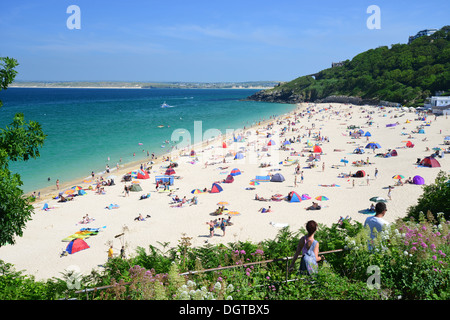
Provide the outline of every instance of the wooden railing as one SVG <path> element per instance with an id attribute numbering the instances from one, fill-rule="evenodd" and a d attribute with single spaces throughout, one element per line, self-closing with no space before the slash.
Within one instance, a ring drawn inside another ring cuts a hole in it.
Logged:
<path id="1" fill-rule="evenodd" d="M 191 271 L 183 272 L 178 275 L 191 275 L 208 272 L 224 270 L 229 269 L 241 267 L 246 267 L 254 265 L 284 261 L 286 262 L 286 266 L 285 281 L 283 282 L 288 282 L 289 268 L 289 262 L 294 257 L 286 257 L 282 258 L 279 258 L 248 263 L 228 266 L 219 267 L 207 269 Z M 99 287 L 82 289 L 74 292 L 77 294 L 86 293 L 86 300 L 88 297 L 88 292 L 95 292 L 101 290 L 109 289 L 113 287 L 113 285 L 109 285 L 107 286 L 103 286 Z M 344 249 L 338 249 L 334 250 L 321 252 L 318 254 L 321 255 L 340 252 L 344 251 Z M 132 282 L 122 283 L 121 285 L 130 285 Z M 299 255 L 298 258 L 301 259 L 301 255 Z"/>

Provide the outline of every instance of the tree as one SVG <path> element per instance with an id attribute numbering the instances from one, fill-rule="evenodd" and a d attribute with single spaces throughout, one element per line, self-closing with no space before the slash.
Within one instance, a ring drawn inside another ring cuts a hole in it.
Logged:
<path id="1" fill-rule="evenodd" d="M 430 210 L 437 221 L 437 214 L 443 211 L 445 220 L 450 220 L 450 175 L 448 175 L 443 171 L 439 171 L 434 183 L 429 185 L 425 185 L 423 188 L 424 191 L 422 196 L 418 200 L 417 204 L 408 208 L 408 218 L 412 217 L 417 221 L 421 213 L 426 214 Z"/>
<path id="2" fill-rule="evenodd" d="M 9 169 L 9 161 L 26 161 L 30 159 L 39 157 L 39 147 L 42 147 L 46 136 L 43 132 L 40 124 L 34 121 L 26 122 L 22 113 L 17 113 L 14 117 L 12 123 L 4 129 L 0 128 L 0 231 L 0 246 L 15 243 L 15 237 L 24 235 L 22 231 L 33 212 L 33 207 L 29 204 L 29 200 L 25 197 L 23 191 L 20 187 L 23 183 L 20 178 L 20 174 L 12 173 Z M 14 69 L 18 64 L 15 59 L 6 57 L 0 57 L 0 90 L 6 90 L 9 84 L 13 82 L 17 73 Z M 2 101 L 0 101 L 0 108 L 2 105 Z"/>

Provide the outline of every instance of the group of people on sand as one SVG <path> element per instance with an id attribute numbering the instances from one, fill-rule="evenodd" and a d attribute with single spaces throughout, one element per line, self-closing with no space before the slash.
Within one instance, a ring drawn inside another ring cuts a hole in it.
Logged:
<path id="1" fill-rule="evenodd" d="M 140 214 L 139 213 L 138 217 L 136 217 L 135 216 L 134 221 L 146 221 L 147 218 L 151 218 L 151 216 L 150 215 L 146 215 L 145 219 L 140 212 Z"/>
<path id="2" fill-rule="evenodd" d="M 94 219 L 89 217 L 89 215 L 87 214 L 84 216 L 83 216 L 82 220 L 79 222 L 82 224 L 87 224 L 93 221 L 94 221 Z"/>
<path id="3" fill-rule="evenodd" d="M 191 205 L 196 205 L 198 204 L 198 200 L 197 196 L 193 196 L 193 198 L 191 199 L 187 199 L 185 195 L 181 200 L 178 195 L 175 195 L 175 197 L 171 199 L 173 200 L 171 207 L 181 207 L 184 205 L 189 203 Z"/>
<path id="4" fill-rule="evenodd" d="M 223 218 L 222 218 L 211 220 L 205 224 L 209 225 L 209 230 L 210 234 L 209 237 L 212 238 L 215 234 L 215 228 L 218 227 L 220 228 L 222 232 L 223 232 L 222 237 L 225 236 L 226 227 L 232 225 L 231 218 L 231 216 L 230 215 L 227 219 Z"/>

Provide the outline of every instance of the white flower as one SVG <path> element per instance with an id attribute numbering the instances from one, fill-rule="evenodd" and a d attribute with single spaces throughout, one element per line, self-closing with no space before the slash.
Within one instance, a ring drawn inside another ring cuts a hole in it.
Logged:
<path id="1" fill-rule="evenodd" d="M 179 288 L 178 290 L 181 291 L 187 291 L 188 287 L 184 284 L 180 287 Z"/>
<path id="2" fill-rule="evenodd" d="M 193 280 L 188 280 L 187 283 L 187 287 L 191 288 L 195 287 L 195 282 L 191 281 Z"/>
<path id="3" fill-rule="evenodd" d="M 226 289 L 228 293 L 229 292 L 232 292 L 234 290 L 234 286 L 231 284 L 229 284 Z"/>
<path id="4" fill-rule="evenodd" d="M 220 282 L 216 282 L 214 286 L 214 289 L 218 291 L 221 290 L 222 287 Z"/>
<path id="5" fill-rule="evenodd" d="M 182 291 L 179 296 L 180 299 L 183 300 L 188 300 L 190 299 L 189 295 L 186 291 Z"/>
<path id="6" fill-rule="evenodd" d="M 227 295 L 226 300 L 233 300 L 232 296 L 228 296 Z"/>

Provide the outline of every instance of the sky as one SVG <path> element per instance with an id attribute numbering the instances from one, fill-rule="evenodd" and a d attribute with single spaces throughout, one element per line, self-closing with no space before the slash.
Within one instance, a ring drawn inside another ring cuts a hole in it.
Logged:
<path id="1" fill-rule="evenodd" d="M 148 1 L 84 0 L 4 0 L 0 8 L 0 56 L 13 57 L 19 61 L 17 80 L 26 81 L 89 81 L 208 82 L 287 81 L 331 67 L 331 63 L 348 59 L 368 49 L 400 43 L 407 43 L 409 36 L 428 28 L 440 28 L 449 24 L 450 0 L 409 1 L 359 0 L 348 1 L 328 0 L 315 1 L 293 0 L 248 0 L 206 1 L 194 0 Z M 73 4 L 79 8 L 79 15 L 69 9 Z M 380 11 L 367 10 L 374 4 Z M 79 22 L 79 29 L 73 28 L 75 22 Z"/>

